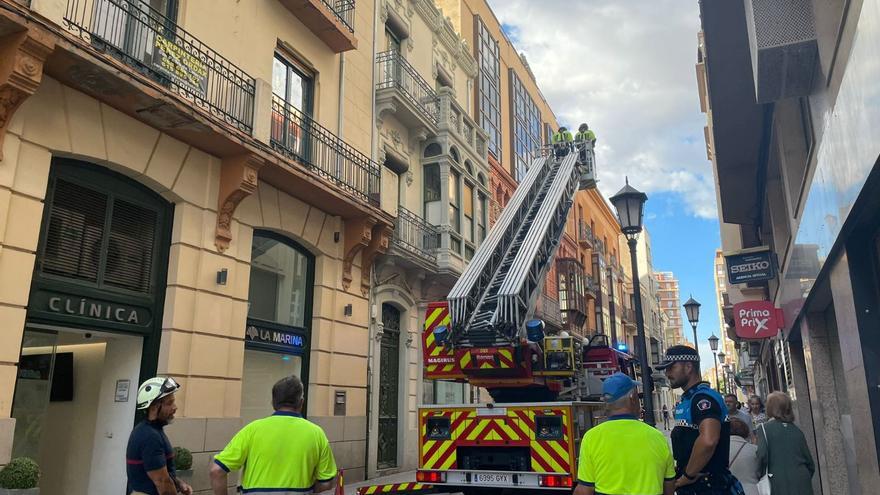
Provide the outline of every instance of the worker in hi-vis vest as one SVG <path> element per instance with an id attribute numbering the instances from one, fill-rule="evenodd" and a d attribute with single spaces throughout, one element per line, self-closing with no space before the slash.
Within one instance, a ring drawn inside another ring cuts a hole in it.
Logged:
<path id="1" fill-rule="evenodd" d="M 573 139 L 572 134 L 566 127 L 562 126 L 557 132 L 553 134 L 551 139 L 555 152 L 556 157 L 566 156 L 571 149 Z"/>
<path id="2" fill-rule="evenodd" d="M 595 133 L 589 129 L 589 127 L 586 123 L 582 123 L 579 127 L 579 131 L 575 134 L 575 141 L 578 142 L 584 141 L 589 142 L 593 145 L 595 145 L 596 139 Z"/>

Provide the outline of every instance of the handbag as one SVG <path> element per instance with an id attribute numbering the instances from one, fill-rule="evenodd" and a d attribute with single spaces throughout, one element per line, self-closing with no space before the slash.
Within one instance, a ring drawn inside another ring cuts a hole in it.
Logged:
<path id="1" fill-rule="evenodd" d="M 769 471 L 769 465 L 768 470 L 764 474 L 757 482 L 757 487 L 759 495 L 771 495 L 771 483 L 770 479 L 772 475 Z M 765 427 L 764 429 L 764 424 L 760 424 L 760 429 L 761 429 L 765 439 L 765 443 L 769 454 L 769 441 L 767 437 Z"/>

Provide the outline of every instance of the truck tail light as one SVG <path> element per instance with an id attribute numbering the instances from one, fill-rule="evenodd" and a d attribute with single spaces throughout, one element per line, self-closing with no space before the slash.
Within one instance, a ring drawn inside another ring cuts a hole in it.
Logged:
<path id="1" fill-rule="evenodd" d="M 422 483 L 430 483 L 434 484 L 439 483 L 445 483 L 445 473 L 437 471 L 417 471 L 416 476 L 416 481 Z"/>
<path id="2" fill-rule="evenodd" d="M 573 478 L 568 475 L 540 475 L 539 482 L 540 486 L 551 488 L 569 488 L 573 486 Z"/>

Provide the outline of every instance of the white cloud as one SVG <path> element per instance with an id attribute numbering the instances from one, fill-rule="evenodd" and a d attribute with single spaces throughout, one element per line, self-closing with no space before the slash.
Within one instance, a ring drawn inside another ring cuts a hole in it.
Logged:
<path id="1" fill-rule="evenodd" d="M 697 2 L 677 0 L 628 0 L 612 2 L 592 0 L 488 0 L 500 21 L 514 28 L 518 50 L 524 52 L 543 92 L 563 124 L 574 125 L 586 120 L 598 135 L 597 160 L 602 193 L 612 195 L 623 185 L 625 175 L 635 187 L 648 192 L 669 192 L 680 194 L 691 215 L 714 219 L 717 215 L 711 165 L 706 158 L 703 130 L 706 120 L 699 108 L 695 71 L 699 14 Z"/>

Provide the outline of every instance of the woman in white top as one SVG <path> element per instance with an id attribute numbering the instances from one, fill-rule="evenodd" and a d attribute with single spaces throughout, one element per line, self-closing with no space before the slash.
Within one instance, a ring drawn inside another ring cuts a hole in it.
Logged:
<path id="1" fill-rule="evenodd" d="M 743 487 L 745 495 L 760 495 L 757 488 L 758 474 L 760 468 L 757 456 L 757 446 L 750 443 L 751 427 L 739 419 L 730 418 L 730 437 L 729 470 L 739 480 Z"/>

